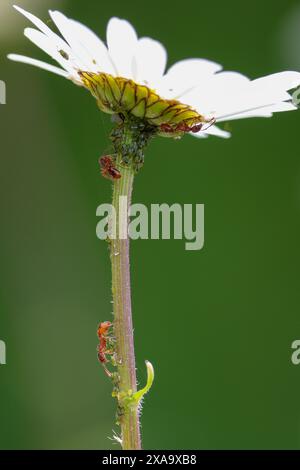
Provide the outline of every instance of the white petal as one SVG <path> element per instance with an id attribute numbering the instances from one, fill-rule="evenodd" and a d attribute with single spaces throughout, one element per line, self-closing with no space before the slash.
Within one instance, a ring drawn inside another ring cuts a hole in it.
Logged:
<path id="1" fill-rule="evenodd" d="M 14 5 L 13 6 L 16 10 L 22 14 L 28 19 L 41 31 L 45 34 L 47 35 L 51 35 L 56 34 L 47 26 L 46 26 L 44 22 L 43 22 L 38 18 L 34 15 L 30 13 L 18 6 Z"/>
<path id="2" fill-rule="evenodd" d="M 183 101 L 196 109 L 201 114 L 210 114 L 214 115 L 222 106 L 227 107 L 232 104 L 234 98 L 240 91 L 248 88 L 250 81 L 246 76 L 236 72 L 223 72 L 210 76 L 202 77 L 202 85 L 192 90 L 184 96 Z M 231 97 L 229 101 L 229 96 Z"/>
<path id="3" fill-rule="evenodd" d="M 213 89 L 217 89 L 217 91 L 222 92 L 235 91 L 243 89 L 250 83 L 250 79 L 241 73 L 229 71 L 225 71 L 215 75 L 212 82 L 211 87 Z"/>
<path id="4" fill-rule="evenodd" d="M 66 52 L 70 52 L 68 44 L 59 36 L 51 30 L 51 29 L 35 16 L 32 14 L 19 7 L 14 5 L 14 8 L 22 14 L 27 18 L 43 33 L 56 44 L 58 48 L 65 50 Z"/>
<path id="5" fill-rule="evenodd" d="M 267 106 L 260 109 L 256 109 L 251 111 L 239 113 L 240 114 L 233 114 L 223 118 L 218 119 L 218 122 L 233 120 L 248 118 L 253 117 L 272 117 L 274 112 L 282 112 L 296 110 L 298 108 L 291 103 L 287 102 L 283 102 L 278 104 L 270 106 Z"/>
<path id="6" fill-rule="evenodd" d="M 298 109 L 297 106 L 296 106 L 290 102 L 284 102 L 272 106 L 268 109 L 271 113 L 278 112 L 282 112 L 296 110 Z"/>
<path id="7" fill-rule="evenodd" d="M 174 99 L 182 98 L 189 92 L 197 87 L 201 87 L 205 83 L 207 78 L 212 77 L 214 73 L 222 69 L 221 65 L 204 59 L 186 59 L 176 63 L 171 67 L 163 78 L 160 88 L 160 91 L 165 98 Z"/>
<path id="8" fill-rule="evenodd" d="M 250 113 L 249 117 L 256 115 L 264 116 L 277 110 L 270 111 L 270 106 L 274 106 L 286 101 L 292 100 L 286 90 L 297 85 L 300 76 L 297 72 L 276 74 L 252 81 L 240 74 L 232 72 L 223 72 L 215 75 L 202 86 L 194 90 L 185 96 L 186 103 L 192 105 L 200 114 L 212 114 L 219 120 L 227 120 L 230 116 L 239 114 Z"/>
<path id="9" fill-rule="evenodd" d="M 223 101 L 222 105 L 216 110 L 215 115 L 218 121 L 222 121 L 227 120 L 230 116 L 250 113 L 250 117 L 255 116 L 264 116 L 265 113 L 276 112 L 276 107 L 289 98 L 291 100 L 290 95 L 284 96 L 274 95 L 272 89 L 267 92 L 258 92 L 255 90 L 251 90 L 248 92 L 237 94 L 238 95 L 228 96 L 227 102 Z M 272 109 L 275 111 L 270 111 Z"/>
<path id="10" fill-rule="evenodd" d="M 270 86 L 274 90 L 281 91 L 287 91 L 300 85 L 300 72 L 286 71 L 285 72 L 281 72 L 269 75 L 252 81 L 253 86 L 258 86 L 265 90 L 268 90 Z"/>
<path id="11" fill-rule="evenodd" d="M 132 68 L 134 56 L 137 45 L 137 36 L 135 30 L 128 21 L 115 18 L 111 18 L 107 27 L 107 43 L 110 56 L 117 70 L 117 74 L 125 78 L 132 78 Z"/>
<path id="12" fill-rule="evenodd" d="M 88 71 L 97 72 L 97 66 L 93 62 L 93 56 L 91 52 L 83 46 L 77 38 L 77 32 L 73 25 L 66 16 L 58 11 L 49 11 L 49 14 L 59 30 L 70 46 L 75 56 L 78 57 L 82 65 L 83 69 Z"/>
<path id="13" fill-rule="evenodd" d="M 24 56 L 16 54 L 10 54 L 6 57 L 11 60 L 28 64 L 35 66 L 48 71 L 64 77 L 68 79 L 69 75 L 68 72 L 59 68 L 44 62 Z"/>
<path id="14" fill-rule="evenodd" d="M 134 55 L 135 63 L 133 73 L 133 78 L 139 83 L 147 84 L 151 88 L 156 88 L 158 83 L 161 81 L 166 67 L 167 59 L 167 54 L 165 48 L 161 43 L 150 38 L 145 37 L 138 40 L 136 51 Z"/>
<path id="15" fill-rule="evenodd" d="M 45 52 L 51 57 L 55 60 L 64 68 L 70 73 L 75 73 L 72 65 L 70 60 L 70 56 L 72 53 L 71 49 L 63 41 L 61 45 L 59 39 L 56 44 L 53 39 L 50 38 L 41 32 L 32 28 L 25 28 L 24 34 L 28 39 Z M 69 61 L 61 55 L 60 50 L 62 50 L 69 55 Z"/>
<path id="16" fill-rule="evenodd" d="M 69 21 L 72 25 L 77 36 L 77 38 L 85 49 L 90 51 L 91 56 L 96 63 L 100 71 L 106 73 L 113 74 L 115 73 L 115 69 L 110 58 L 107 48 L 98 36 L 90 29 L 84 25 L 80 23 L 75 20 L 69 19 Z"/>
<path id="17" fill-rule="evenodd" d="M 192 135 L 196 137 L 203 137 L 203 133 L 205 135 L 212 135 L 224 138 L 228 138 L 232 135 L 229 132 L 225 131 L 214 125 L 211 125 L 207 130 L 198 132 L 199 133 L 193 133 L 189 134 Z"/>
<path id="18" fill-rule="evenodd" d="M 34 15 L 17 6 L 14 6 L 15 9 L 22 14 L 27 18 L 44 34 L 39 36 L 42 37 L 39 45 L 37 44 L 41 48 L 63 66 L 66 70 L 70 71 L 76 66 L 75 68 L 82 68 L 82 65 L 77 57 L 74 57 L 74 55 L 71 51 L 68 44 L 59 36 L 56 34 L 46 25 Z M 70 56 L 72 56 L 73 64 L 68 64 L 66 60 L 61 60 L 62 58 L 61 54 L 59 54 L 59 50 L 63 50 L 65 52 Z M 33 29 L 27 28 L 25 30 L 25 36 L 28 32 L 29 36 L 28 35 L 29 39 L 33 41 L 30 36 L 32 34 L 28 31 L 37 31 Z M 45 37 L 49 38 L 49 42 L 46 42 Z M 51 49 L 51 53 L 49 53 L 49 46 Z M 41 45 L 44 44 L 45 48 Z M 35 40 L 38 38 L 35 36 Z M 74 61 L 76 62 L 74 65 Z"/>
<path id="19" fill-rule="evenodd" d="M 248 111 L 235 114 L 229 115 L 223 118 L 222 117 L 217 120 L 218 123 L 221 122 L 232 120 L 242 119 L 254 117 L 272 117 L 273 113 L 269 109 L 273 107 L 265 107 L 265 108 Z"/>
<path id="20" fill-rule="evenodd" d="M 262 116 L 266 113 L 277 111 L 277 107 L 283 104 L 283 102 L 291 100 L 291 96 L 287 92 L 288 89 L 294 88 L 300 84 L 300 74 L 297 72 L 283 72 L 274 74 L 251 81 L 244 89 L 239 89 L 237 92 L 233 91 L 229 92 L 220 104 L 216 106 L 216 116 L 219 120 L 225 120 L 231 116 L 243 113 L 250 113 L 250 117 L 256 115 Z M 278 110 L 290 110 L 285 105 Z"/>
<path id="21" fill-rule="evenodd" d="M 197 133 L 193 133 L 189 134 L 191 135 L 198 138 L 207 138 L 209 137 L 208 134 L 207 134 L 203 132 L 199 132 Z"/>

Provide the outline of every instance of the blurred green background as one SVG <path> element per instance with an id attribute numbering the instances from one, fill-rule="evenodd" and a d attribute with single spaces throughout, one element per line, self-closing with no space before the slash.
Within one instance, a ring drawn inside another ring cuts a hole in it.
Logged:
<path id="1" fill-rule="evenodd" d="M 185 251 L 183 241 L 136 241 L 132 243 L 132 273 L 135 337 L 139 383 L 145 382 L 144 360 L 149 359 L 155 365 L 156 379 L 152 390 L 145 400 L 142 419 L 143 445 L 148 449 L 300 449 L 300 367 L 291 364 L 291 342 L 300 337 L 299 305 L 300 205 L 299 112 L 278 114 L 272 119 L 252 119 L 229 124 L 234 136 L 228 141 L 212 137 L 202 141 L 187 136 L 179 142 L 157 138 L 148 149 L 144 168 L 135 181 L 135 202 L 146 203 L 205 203 L 205 248 L 200 251 Z M 7 365 L 0 367 L 0 449 L 82 449 L 115 447 L 108 438 L 116 428 L 114 424 L 115 402 L 110 398 L 111 386 L 96 360 L 97 323 L 111 318 L 110 267 L 106 243 L 96 239 L 96 207 L 111 198 L 110 183 L 99 176 L 98 158 L 108 147 L 109 118 L 99 112 L 92 97 L 85 91 L 58 77 L 28 66 L 8 62 L 7 52 L 16 52 L 43 59 L 49 59 L 23 37 L 22 30 L 30 23 L 11 8 L 13 1 L 0 0 L 0 78 L 7 83 L 7 106 L 0 106 L 1 133 L 0 338 L 7 343 Z M 113 2 L 73 0 L 20 0 L 19 4 L 47 20 L 47 10 L 56 8 L 88 25 L 104 38 L 107 20 L 113 15 L 130 19 L 141 36 L 151 36 L 163 42 L 168 50 L 170 64 L 185 57 L 205 57 L 222 63 L 227 70 L 237 70 L 253 78 L 286 69 L 300 70 L 300 1 L 255 0 L 246 4 L 237 0 L 207 2 L 189 1 Z"/>

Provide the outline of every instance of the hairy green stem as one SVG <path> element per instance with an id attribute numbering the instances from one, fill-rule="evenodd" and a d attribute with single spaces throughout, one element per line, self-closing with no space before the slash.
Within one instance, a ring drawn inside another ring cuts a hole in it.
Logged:
<path id="1" fill-rule="evenodd" d="M 114 334 L 116 342 L 116 361 L 118 378 L 117 381 L 118 419 L 121 429 L 122 446 L 124 450 L 136 450 L 141 449 L 140 424 L 139 421 L 138 404 L 134 402 L 130 402 L 130 398 L 137 390 L 132 317 L 131 298 L 130 267 L 129 249 L 128 224 L 127 210 L 130 206 L 134 176 L 134 170 L 131 165 L 123 166 L 119 166 L 122 158 L 119 154 L 116 163 L 122 175 L 120 179 L 116 179 L 113 183 L 113 206 L 115 210 L 116 218 L 116 236 L 111 241 L 112 288 L 114 317 Z M 126 210 L 126 215 L 124 218 L 124 206 L 122 209 L 122 201 L 125 202 L 124 195 L 127 199 Z M 123 234 L 119 233 L 121 227 Z M 124 222 L 121 222 L 120 216 Z M 126 238 L 122 239 L 125 234 Z"/>

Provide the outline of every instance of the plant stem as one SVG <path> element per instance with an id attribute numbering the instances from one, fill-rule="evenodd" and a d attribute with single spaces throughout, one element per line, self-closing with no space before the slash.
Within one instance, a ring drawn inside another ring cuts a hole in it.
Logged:
<path id="1" fill-rule="evenodd" d="M 122 448 L 128 450 L 137 450 L 141 448 L 140 426 L 138 408 L 137 404 L 130 404 L 126 402 L 126 398 L 131 396 L 137 389 L 132 317 L 131 298 L 130 267 L 128 227 L 128 208 L 130 207 L 134 175 L 134 171 L 131 165 L 125 167 L 120 165 L 121 178 L 113 181 L 113 207 L 115 208 L 116 222 L 116 237 L 111 240 L 112 289 L 114 317 L 114 334 L 116 342 L 116 361 L 118 377 L 117 391 L 119 420 L 121 428 Z M 126 215 L 123 219 L 123 225 L 120 221 L 120 214 L 122 217 L 122 208 L 120 204 L 120 197 L 127 197 Z M 126 238 L 122 239 L 122 235 L 118 232 L 121 226 Z M 119 164 L 121 160 L 121 156 L 119 155 L 116 163 Z"/>

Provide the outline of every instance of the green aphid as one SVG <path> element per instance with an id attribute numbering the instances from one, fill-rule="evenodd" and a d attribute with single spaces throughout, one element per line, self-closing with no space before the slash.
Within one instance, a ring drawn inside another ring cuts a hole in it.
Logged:
<path id="1" fill-rule="evenodd" d="M 65 60 L 69 60 L 69 56 L 65 51 L 61 49 L 60 51 L 59 49 L 59 53 Z"/>

